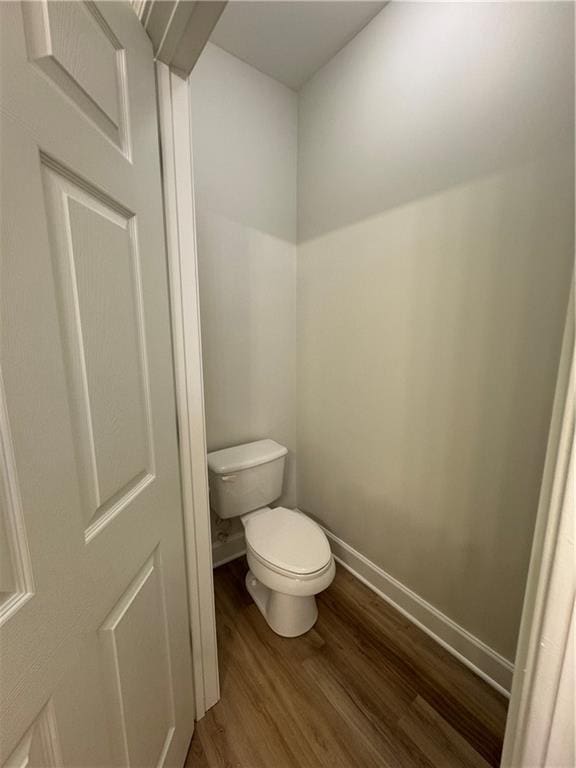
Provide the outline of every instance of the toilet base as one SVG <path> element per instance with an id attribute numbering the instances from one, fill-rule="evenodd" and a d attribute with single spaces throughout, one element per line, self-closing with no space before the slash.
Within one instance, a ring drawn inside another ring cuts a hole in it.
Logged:
<path id="1" fill-rule="evenodd" d="M 284 594 L 270 589 L 260 582 L 249 570 L 245 582 L 248 591 L 262 614 L 273 631 L 279 635 L 286 637 L 294 637 L 304 634 L 312 628 L 317 620 L 318 613 L 315 596 L 297 596 Z"/>

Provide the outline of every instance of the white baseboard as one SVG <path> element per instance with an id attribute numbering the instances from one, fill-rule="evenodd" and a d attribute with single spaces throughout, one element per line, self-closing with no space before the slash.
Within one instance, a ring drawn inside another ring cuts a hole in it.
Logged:
<path id="1" fill-rule="evenodd" d="M 452 620 L 422 598 L 329 531 L 324 529 L 329 539 L 334 557 L 344 567 L 381 597 L 389 603 L 503 695 L 509 698 L 514 668 L 512 663 Z"/>
<path id="2" fill-rule="evenodd" d="M 246 551 L 244 532 L 241 531 L 232 535 L 225 541 L 217 541 L 212 543 L 212 556 L 213 568 L 216 568 L 244 555 Z"/>

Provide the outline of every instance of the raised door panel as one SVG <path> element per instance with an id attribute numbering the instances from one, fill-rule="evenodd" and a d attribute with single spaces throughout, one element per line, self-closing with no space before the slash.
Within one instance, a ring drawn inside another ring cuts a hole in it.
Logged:
<path id="1" fill-rule="evenodd" d="M 113 714 L 113 728 L 116 732 L 116 752 L 122 765 L 143 768 L 162 766 L 171 744 L 175 725 L 171 667 L 160 555 L 157 549 L 142 568 L 101 627 L 100 634 L 104 656 L 110 697 L 110 710 Z"/>
<path id="2" fill-rule="evenodd" d="M 49 77 L 107 137 L 111 139 L 129 155 L 126 67 L 124 49 L 94 3 L 81 1 L 73 2 L 51 2 L 45 0 L 23 3 L 26 39 L 29 59 Z"/>
<path id="3" fill-rule="evenodd" d="M 32 596 L 34 588 L 32 570 L 23 514 L 19 480 L 13 450 L 12 439 L 4 393 L 3 380 L 0 372 L 0 625 Z"/>
<path id="4" fill-rule="evenodd" d="M 111 713 L 104 683 L 104 661 L 97 632 L 91 631 L 84 639 L 80 652 L 71 660 L 66 674 L 59 684 L 52 697 L 56 722 L 58 726 L 59 740 L 63 766 L 78 768 L 94 768 L 98 766 L 109 768 L 124 768 L 121 762 L 114 759 L 110 734 L 112 728 Z"/>
<path id="5" fill-rule="evenodd" d="M 66 352 L 71 406 L 74 416 L 75 439 L 83 494 L 86 540 L 90 539 L 144 489 L 154 478 L 154 460 L 138 247 L 135 216 L 119 204 L 79 180 L 72 180 L 70 172 L 52 167 L 46 158 L 43 166 L 46 200 L 57 290 L 60 302 L 62 335 Z"/>
<path id="6" fill-rule="evenodd" d="M 50 700 L 35 719 L 23 737 L 18 745 L 4 764 L 2 768 L 57 768 L 62 765 L 62 760 L 57 725 L 52 701 Z"/>
<path id="7" fill-rule="evenodd" d="M 4 477 L 0 477 L 0 481 L 3 487 L 0 492 L 0 580 L 0 605 L 2 605 L 14 595 L 18 591 L 15 576 L 12 552 L 8 535 L 8 519 Z"/>

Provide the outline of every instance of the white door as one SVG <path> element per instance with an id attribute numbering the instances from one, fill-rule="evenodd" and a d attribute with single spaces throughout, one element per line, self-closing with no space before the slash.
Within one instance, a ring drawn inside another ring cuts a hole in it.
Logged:
<path id="1" fill-rule="evenodd" d="M 0 322 L 0 454 L 2 511 L 0 517 L 0 711 L 1 765 L 39 767 L 182 766 L 193 727 L 193 699 L 175 416 L 152 48 L 128 3 L 0 2 L 1 211 Z"/>

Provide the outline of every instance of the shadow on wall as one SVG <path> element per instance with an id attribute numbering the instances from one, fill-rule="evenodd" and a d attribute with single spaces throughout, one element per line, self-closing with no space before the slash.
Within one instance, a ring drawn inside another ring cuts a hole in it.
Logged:
<path id="1" fill-rule="evenodd" d="M 292 506 L 296 503 L 294 450 L 296 446 L 296 361 L 295 338 L 296 316 L 296 228 L 297 98 L 295 92 L 213 45 L 208 44 L 190 78 L 193 127 L 200 294 L 208 449 L 213 450 L 270 436 L 290 449 L 282 503 Z"/>
<path id="2" fill-rule="evenodd" d="M 282 503 L 291 506 L 296 504 L 295 450 L 296 446 L 296 359 L 295 336 L 296 314 L 296 248 L 293 244 L 201 209 L 198 213 L 199 276 L 201 288 L 201 311 L 206 419 L 208 426 L 208 451 L 269 437 L 289 448 Z"/>
<path id="3" fill-rule="evenodd" d="M 574 6 L 570 3 L 442 3 L 412 2 L 388 4 L 378 16 L 304 86 L 299 95 L 298 241 L 302 242 L 415 200 L 524 163 L 566 146 L 566 163 L 573 167 L 574 119 Z"/>
<path id="4" fill-rule="evenodd" d="M 208 43 L 190 77 L 193 130 L 194 172 L 197 204 L 201 210 L 211 211 L 227 219 L 286 242 L 295 243 L 297 232 L 296 190 L 298 111 L 298 98 L 295 92 L 221 49 Z"/>
<path id="5" fill-rule="evenodd" d="M 481 640 L 513 660 L 573 262 L 574 243 L 574 7 L 563 3 L 391 3 L 347 46 L 304 86 L 299 99 L 298 424 L 298 504 L 349 544 Z"/>
<path id="6" fill-rule="evenodd" d="M 560 156 L 511 170 L 419 200 L 302 244 L 299 251 L 298 302 L 299 504 L 348 543 L 504 655 L 513 658 L 539 488 L 573 258 L 571 169 Z"/>

